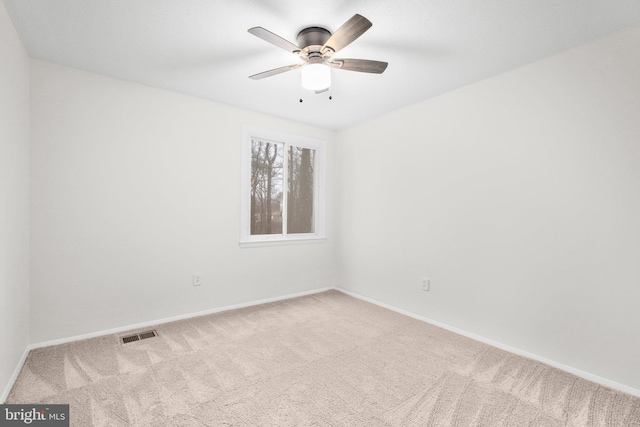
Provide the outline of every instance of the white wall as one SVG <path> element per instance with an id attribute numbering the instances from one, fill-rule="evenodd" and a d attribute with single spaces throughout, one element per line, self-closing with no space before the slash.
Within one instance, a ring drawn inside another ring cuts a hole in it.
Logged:
<path id="1" fill-rule="evenodd" d="M 331 214 L 327 217 L 327 243 L 263 248 L 239 248 L 241 130 L 243 123 L 326 139 L 329 158 L 327 168 L 331 172 L 334 133 L 251 112 L 35 60 L 31 64 L 32 102 L 32 248 L 31 339 L 35 343 L 113 328 L 240 303 L 335 286 L 334 268 L 335 240 Z M 192 273 L 202 273 L 202 287 L 192 287 Z M 326 204 L 331 213 L 333 198 L 331 190 Z"/>
<path id="2" fill-rule="evenodd" d="M 28 343 L 29 325 L 29 59 L 8 15 L 4 3 L 0 2 L 0 263 L 0 397 L 8 383 Z"/>
<path id="3" fill-rule="evenodd" d="M 340 133 L 336 144 L 341 164 L 340 245 L 343 285 L 349 290 L 640 390 L 640 31 L 638 26 L 626 31 L 407 108 Z M 432 278 L 432 292 L 420 291 L 420 276 Z"/>

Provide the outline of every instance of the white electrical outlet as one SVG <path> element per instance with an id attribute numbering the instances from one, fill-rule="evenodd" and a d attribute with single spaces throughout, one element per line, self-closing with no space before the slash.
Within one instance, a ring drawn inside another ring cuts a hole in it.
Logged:
<path id="1" fill-rule="evenodd" d="M 200 286 L 201 284 L 201 274 L 199 273 L 194 273 L 193 276 L 193 286 Z"/>
<path id="2" fill-rule="evenodd" d="M 422 290 L 425 291 L 430 291 L 430 279 L 425 277 L 423 277 L 422 280 Z"/>

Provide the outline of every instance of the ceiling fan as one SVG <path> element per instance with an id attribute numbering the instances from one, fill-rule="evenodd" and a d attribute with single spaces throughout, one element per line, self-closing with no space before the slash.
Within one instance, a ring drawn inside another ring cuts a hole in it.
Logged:
<path id="1" fill-rule="evenodd" d="M 333 34 L 325 28 L 319 27 L 308 27 L 300 31 L 297 37 L 298 46 L 279 36 L 261 27 L 250 28 L 248 32 L 274 45 L 299 56 L 304 62 L 266 71 L 249 76 L 252 80 L 258 80 L 302 67 L 302 86 L 317 93 L 327 92 L 331 84 L 331 77 L 330 68 L 334 68 L 351 71 L 379 74 L 383 73 L 388 66 L 387 62 L 359 59 L 334 58 L 333 55 L 354 41 L 371 27 L 372 23 L 363 16 L 356 14 L 345 23 Z"/>

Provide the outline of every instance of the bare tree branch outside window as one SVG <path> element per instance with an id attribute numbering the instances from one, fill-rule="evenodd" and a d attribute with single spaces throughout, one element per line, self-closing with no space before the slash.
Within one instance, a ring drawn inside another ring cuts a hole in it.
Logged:
<path id="1" fill-rule="evenodd" d="M 297 233 L 314 233 L 313 202 L 313 181 L 315 158 L 315 150 L 297 147 L 289 147 L 288 178 L 288 195 L 287 199 L 288 203 L 287 216 L 288 233 L 292 234 Z"/>
<path id="2" fill-rule="evenodd" d="M 284 145 L 280 143 L 275 143 L 258 140 L 252 140 L 251 153 L 252 160 L 251 165 L 251 235 L 270 234 L 282 234 L 282 201 L 284 180 L 283 175 L 283 163 Z"/>

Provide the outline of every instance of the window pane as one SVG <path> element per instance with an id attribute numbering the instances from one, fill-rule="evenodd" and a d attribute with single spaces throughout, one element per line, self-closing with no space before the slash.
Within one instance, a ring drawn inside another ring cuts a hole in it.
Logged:
<path id="1" fill-rule="evenodd" d="M 283 188 L 283 162 L 284 148 L 283 144 L 252 139 L 251 144 L 251 220 L 250 228 L 251 235 L 282 234 L 282 210 Z"/>
<path id="2" fill-rule="evenodd" d="M 296 147 L 289 147 L 288 155 L 289 173 L 288 179 L 287 210 L 287 229 L 288 234 L 304 233 L 311 233 L 315 232 L 314 227 L 313 187 L 315 156 L 315 150 L 311 149 Z"/>

